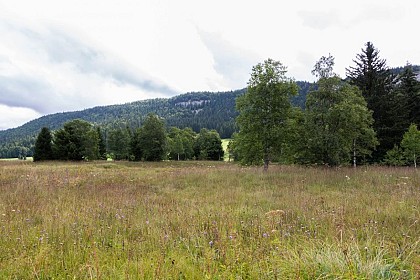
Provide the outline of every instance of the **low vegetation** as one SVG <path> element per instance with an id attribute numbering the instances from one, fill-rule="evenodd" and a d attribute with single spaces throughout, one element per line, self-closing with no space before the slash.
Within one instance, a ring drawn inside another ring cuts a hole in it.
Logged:
<path id="1" fill-rule="evenodd" d="M 35 163 L 18 161 L 0 161 L 0 279 L 420 279 L 420 188 L 420 175 L 416 170 L 409 168 L 370 167 L 354 169 L 310 168 L 274 165 L 265 173 L 259 168 L 250 168 L 224 162 L 189 161 L 144 163 L 124 162 Z"/>

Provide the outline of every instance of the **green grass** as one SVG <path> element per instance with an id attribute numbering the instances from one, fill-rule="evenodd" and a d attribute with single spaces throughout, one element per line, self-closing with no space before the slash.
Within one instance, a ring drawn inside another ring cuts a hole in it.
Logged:
<path id="1" fill-rule="evenodd" d="M 420 214 L 420 175 L 416 170 L 405 168 L 396 169 L 379 167 L 331 169 L 284 166 L 271 166 L 265 175 L 260 168 L 242 168 L 236 165 L 222 162 L 170 162 L 152 163 L 104 162 L 82 163 L 38 163 L 15 161 L 2 161 L 0 167 L 0 279 L 420 279 Z"/>

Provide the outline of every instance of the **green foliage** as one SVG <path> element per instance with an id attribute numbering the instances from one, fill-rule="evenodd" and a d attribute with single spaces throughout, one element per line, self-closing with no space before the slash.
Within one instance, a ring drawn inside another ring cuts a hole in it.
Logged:
<path id="1" fill-rule="evenodd" d="M 419 158 L 420 154 L 420 132 L 415 124 L 411 124 L 407 132 L 405 133 L 401 142 L 401 146 L 403 149 L 405 154 L 409 160 L 413 162 L 414 166 L 417 167 L 417 159 Z"/>
<path id="2" fill-rule="evenodd" d="M 267 169 L 269 163 L 277 152 L 276 148 L 282 145 L 286 140 L 285 134 L 286 130 L 286 125 L 290 116 L 292 108 L 290 101 L 290 97 L 297 94 L 298 90 L 295 82 L 285 76 L 286 72 L 286 67 L 279 62 L 269 59 L 253 67 L 247 90 L 245 94 L 237 98 L 236 107 L 239 113 L 237 120 L 239 132 L 235 140 L 240 160 L 243 164 L 254 164 L 263 161 L 265 170 Z"/>
<path id="3" fill-rule="evenodd" d="M 176 160 L 186 160 L 193 159 L 194 155 L 194 151 L 193 149 L 195 140 L 197 135 L 191 128 L 187 128 L 181 129 L 174 127 L 169 128 L 168 137 L 169 159 Z"/>
<path id="4" fill-rule="evenodd" d="M 99 152 L 98 143 L 99 141 L 97 132 L 89 122 L 77 119 L 72 121 L 65 123 L 62 129 L 59 129 L 54 135 L 53 145 L 54 157 L 60 160 L 94 160 L 98 158 Z"/>
<path id="5" fill-rule="evenodd" d="M 194 145 L 194 154 L 196 159 L 203 160 L 213 160 L 217 161 L 219 160 L 223 160 L 224 152 L 221 139 L 217 131 L 215 130 L 208 130 L 203 128 L 197 136 Z"/>
<path id="6" fill-rule="evenodd" d="M 106 150 L 106 145 L 105 141 L 104 136 L 101 131 L 100 127 L 97 127 L 98 146 L 99 158 L 100 159 L 107 159 Z"/>
<path id="7" fill-rule="evenodd" d="M 388 150 L 392 148 L 396 144 L 400 142 L 404 129 L 395 125 L 395 115 L 400 113 L 397 104 L 401 101 L 392 91 L 394 85 L 395 77 L 386 65 L 386 60 L 379 58 L 379 50 L 376 49 L 371 42 L 368 42 L 365 49 L 362 49 L 362 53 L 358 54 L 354 62 L 356 65 L 347 69 L 347 75 L 351 84 L 356 85 L 362 92 L 362 94 L 366 101 L 368 109 L 372 111 L 374 120 L 373 127 L 377 135 L 379 145 L 377 149 L 373 154 L 373 161 L 380 162 L 383 158 Z"/>
<path id="8" fill-rule="evenodd" d="M 16 128 L 0 131 L 0 158 L 18 157 L 26 152 L 27 156 L 32 156 L 36 137 L 43 126 L 47 126 L 53 131 L 61 128 L 65 123 L 74 119 L 82 119 L 95 125 L 100 126 L 104 133 L 106 143 L 108 139 L 108 132 L 121 127 L 129 127 L 131 131 L 140 127 L 149 113 L 154 113 L 165 119 L 166 125 L 181 128 L 192 128 L 197 133 L 203 128 L 216 129 L 222 138 L 230 138 L 235 129 L 235 118 L 237 114 L 235 107 L 235 99 L 244 93 L 245 89 L 233 91 L 223 92 L 194 92 L 184 94 L 167 99 L 153 99 L 129 103 L 120 105 L 102 106 L 79 111 L 53 114 L 36 119 Z M 305 96 L 312 84 L 308 82 L 297 82 L 300 88 L 301 95 L 292 97 L 292 103 L 304 108 Z"/>
<path id="9" fill-rule="evenodd" d="M 307 154 L 305 159 L 311 163 L 315 163 L 326 164 L 332 166 L 348 163 L 353 156 L 362 158 L 370 153 L 377 143 L 372 126 L 373 121 L 371 112 L 367 109 L 365 101 L 357 88 L 342 81 L 339 77 L 321 78 L 318 82 L 318 90 L 308 93 L 307 106 L 305 113 L 305 126 Z"/>
<path id="10" fill-rule="evenodd" d="M 395 145 L 394 148 L 388 151 L 387 152 L 385 157 L 383 163 L 390 166 L 402 166 L 406 164 L 407 163 L 407 159 L 405 157 L 403 150 L 397 145 Z"/>
<path id="11" fill-rule="evenodd" d="M 414 67 L 408 63 L 402 70 L 398 76 L 398 81 L 394 90 L 394 95 L 398 98 L 394 103 L 396 107 L 395 109 L 396 113 L 394 117 L 397 118 L 398 122 L 402 124 L 398 127 L 405 131 L 408 129 L 409 125 L 413 123 L 420 126 L 420 81 L 417 80 L 417 75 L 414 71 Z"/>
<path id="12" fill-rule="evenodd" d="M 112 159 L 117 160 L 128 160 L 130 155 L 131 132 L 128 128 L 116 128 L 108 131 L 108 151 Z"/>
<path id="13" fill-rule="evenodd" d="M 312 74 L 316 77 L 320 79 L 326 79 L 335 76 L 333 72 L 334 62 L 334 58 L 330 53 L 328 57 L 322 56 L 316 63 L 313 70 L 312 69 Z"/>
<path id="14" fill-rule="evenodd" d="M 136 160 L 155 161 L 159 161 L 164 159 L 166 150 L 167 140 L 165 125 L 163 121 L 157 115 L 153 114 L 149 114 L 146 119 L 143 125 L 133 136 L 135 145 L 136 151 L 134 155 Z"/>
<path id="15" fill-rule="evenodd" d="M 35 161 L 52 160 L 53 158 L 52 140 L 52 136 L 51 132 L 48 127 L 43 127 L 40 132 L 38 136 L 35 144 L 33 160 Z"/>

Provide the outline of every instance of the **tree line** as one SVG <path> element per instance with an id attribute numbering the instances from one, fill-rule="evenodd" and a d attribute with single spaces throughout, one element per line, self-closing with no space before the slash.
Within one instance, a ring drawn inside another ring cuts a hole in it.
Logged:
<path id="1" fill-rule="evenodd" d="M 321 57 L 314 67 L 312 73 L 317 79 L 315 86 L 308 93 L 304 109 L 292 105 L 289 99 L 297 94 L 298 88 L 294 80 L 286 76 L 287 68 L 280 62 L 269 59 L 253 67 L 245 94 L 237 98 L 236 108 L 240 114 L 237 118 L 238 132 L 234 134 L 233 140 L 229 145 L 229 151 L 236 159 L 244 164 L 263 164 L 266 171 L 270 162 L 275 161 L 285 163 L 314 164 L 333 166 L 349 164 L 372 163 L 403 165 L 412 162 L 415 166 L 420 153 L 420 137 L 416 126 L 420 124 L 420 83 L 412 66 L 408 63 L 397 75 L 387 67 L 385 59 L 380 58 L 378 50 L 369 41 L 353 61 L 355 65 L 346 69 L 347 77 L 343 79 L 334 73 L 334 57 L 330 55 Z"/>
<path id="2" fill-rule="evenodd" d="M 63 127 L 53 132 L 47 127 L 43 127 L 37 137 L 34 150 L 34 161 L 53 160 L 68 160 L 72 161 L 106 159 L 140 161 L 160 161 L 165 159 L 178 160 L 189 160 L 193 159 L 204 160 L 223 160 L 224 153 L 220 136 L 216 130 L 201 129 L 199 133 L 194 132 L 190 127 L 182 129 L 174 127 L 167 128 L 163 120 L 155 114 L 149 114 L 141 127 L 134 129 L 127 127 L 114 129 L 103 132 L 100 127 L 83 120 L 77 119 L 66 122 Z"/>

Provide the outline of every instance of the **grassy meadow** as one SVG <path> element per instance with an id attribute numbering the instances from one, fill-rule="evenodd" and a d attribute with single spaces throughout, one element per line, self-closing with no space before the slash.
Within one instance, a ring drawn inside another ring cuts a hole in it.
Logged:
<path id="1" fill-rule="evenodd" d="M 148 163 L 108 162 L 74 163 L 38 163 L 15 161 L 0 161 L 0 279 L 420 279 L 420 174 L 417 170 L 406 168 L 369 167 L 332 169 L 289 166 L 271 166 L 265 174 L 261 168 L 244 168 L 228 162 L 170 162 Z"/>

